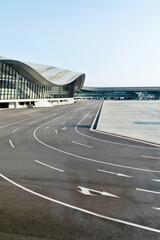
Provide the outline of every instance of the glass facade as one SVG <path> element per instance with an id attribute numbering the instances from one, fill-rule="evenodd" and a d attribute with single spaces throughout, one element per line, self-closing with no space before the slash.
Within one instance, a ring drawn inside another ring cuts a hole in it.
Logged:
<path id="1" fill-rule="evenodd" d="M 0 63 L 0 100 L 22 99 L 36 99 L 57 98 L 62 98 L 73 97 L 74 95 L 74 82 L 71 83 L 63 86 L 54 86 L 54 87 L 38 85 L 25 78 L 11 67 L 5 63 L 1 62 Z"/>

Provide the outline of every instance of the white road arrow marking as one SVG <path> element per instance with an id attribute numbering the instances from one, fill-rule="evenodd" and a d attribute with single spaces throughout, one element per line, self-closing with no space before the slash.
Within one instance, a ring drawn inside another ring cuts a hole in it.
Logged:
<path id="1" fill-rule="evenodd" d="M 66 130 L 68 128 L 64 127 L 63 126 L 62 130 Z"/>
<path id="2" fill-rule="evenodd" d="M 155 232 L 160 234 L 160 230 L 158 229 L 153 228 L 142 225 L 141 225 L 134 223 L 119 219 L 114 218 L 107 216 L 99 214 L 95 212 L 90 211 L 86 209 L 80 208 L 70 204 L 63 202 L 60 201 L 46 196 L 34 191 L 22 186 L 23 185 L 18 184 L 0 173 L 0 177 L 1 177 L 12 184 L 27 192 L 36 196 L 44 199 L 61 205 L 69 208 L 75 210 L 88 214 L 95 217 L 99 217 L 99 218 L 114 222 L 126 225 L 126 226 L 130 226 L 141 229 L 148 231 L 150 231 Z"/>
<path id="3" fill-rule="evenodd" d="M 122 174 L 121 173 L 117 173 L 104 170 L 98 169 L 96 170 L 98 171 L 111 174 L 116 175 L 120 177 L 122 177 L 133 178 L 131 176 Z"/>
<path id="4" fill-rule="evenodd" d="M 160 208 L 152 207 L 153 209 L 160 210 Z"/>
<path id="5" fill-rule="evenodd" d="M 152 179 L 150 180 L 160 182 L 160 180 L 158 179 Z"/>
<path id="6" fill-rule="evenodd" d="M 91 189 L 84 187 L 79 186 L 77 187 L 81 189 L 80 190 L 76 190 L 79 192 L 85 195 L 89 195 L 96 196 L 96 194 L 92 194 L 91 192 L 98 193 L 102 195 L 103 196 L 107 196 L 112 197 L 119 198 L 119 197 L 110 193 L 103 191 L 104 192 L 100 191 L 99 191 L 92 189 Z"/>

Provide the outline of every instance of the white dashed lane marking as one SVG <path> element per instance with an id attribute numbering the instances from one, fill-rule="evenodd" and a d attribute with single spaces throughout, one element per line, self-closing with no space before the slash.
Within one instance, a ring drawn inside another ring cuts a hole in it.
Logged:
<path id="1" fill-rule="evenodd" d="M 160 157 L 148 156 L 141 156 L 142 158 L 146 158 L 159 159 L 160 161 Z"/>
<path id="2" fill-rule="evenodd" d="M 15 147 L 10 139 L 9 142 L 13 149 L 14 147 L 15 149 Z"/>
<path id="3" fill-rule="evenodd" d="M 14 130 L 11 132 L 14 133 L 20 128 L 18 128 Z"/>
<path id="4" fill-rule="evenodd" d="M 90 148 L 94 148 L 91 146 L 87 145 L 74 141 L 72 141 L 72 143 L 86 147 Z"/>
<path id="5" fill-rule="evenodd" d="M 60 169 L 54 167 L 41 162 L 37 160 L 34 161 L 42 165 L 55 170 L 62 172 L 64 172 L 64 170 Z"/>

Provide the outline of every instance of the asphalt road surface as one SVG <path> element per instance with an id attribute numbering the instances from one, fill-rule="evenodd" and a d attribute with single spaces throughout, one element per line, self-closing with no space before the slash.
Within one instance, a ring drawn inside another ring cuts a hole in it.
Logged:
<path id="1" fill-rule="evenodd" d="M 160 239 L 160 148 L 156 146 L 89 131 L 101 101 L 82 101 L 75 104 L 48 108 L 5 110 L 0 111 L 0 239 L 11 240 L 19 239 L 36 240 L 48 239 L 79 240 L 89 239 L 94 240 L 109 239 Z"/>

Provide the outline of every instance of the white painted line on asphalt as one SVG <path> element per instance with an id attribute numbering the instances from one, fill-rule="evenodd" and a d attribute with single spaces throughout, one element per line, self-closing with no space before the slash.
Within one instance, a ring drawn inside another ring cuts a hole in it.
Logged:
<path id="1" fill-rule="evenodd" d="M 9 142 L 13 149 L 14 147 L 15 149 L 15 147 L 10 139 Z"/>
<path id="2" fill-rule="evenodd" d="M 1 177 L 12 184 L 32 194 L 42 198 L 50 201 L 61 205 L 67 207 L 71 209 L 77 210 L 84 213 L 107 220 L 114 222 L 120 223 L 125 225 L 134 227 L 149 231 L 159 233 L 160 235 L 160 230 L 158 229 L 153 228 L 141 225 L 126 221 L 110 217 L 93 212 L 88 210 L 71 205 L 57 200 L 46 196 L 31 190 L 27 188 L 22 186 L 23 185 L 18 184 L 5 176 L 2 174 L 0 174 Z"/>
<path id="3" fill-rule="evenodd" d="M 18 128 L 14 130 L 11 132 L 14 133 L 20 128 Z"/>
<path id="4" fill-rule="evenodd" d="M 61 123 L 61 125 L 65 124 L 65 121 Z"/>
<path id="5" fill-rule="evenodd" d="M 90 148 L 94 148 L 91 146 L 87 145 L 73 141 L 72 142 L 72 143 L 86 147 Z"/>
<path id="6" fill-rule="evenodd" d="M 68 128 L 64 127 L 63 126 L 62 130 L 66 130 Z"/>
<path id="7" fill-rule="evenodd" d="M 158 179 L 152 179 L 150 180 L 160 182 L 160 180 Z"/>
<path id="8" fill-rule="evenodd" d="M 48 129 L 50 127 L 48 126 L 43 129 Z"/>
<path id="9" fill-rule="evenodd" d="M 148 169 L 144 169 L 133 167 L 123 165 L 115 164 L 109 162 L 105 162 L 89 158 L 67 152 L 57 148 L 51 146 L 46 144 L 47 143 L 42 142 L 41 140 L 37 138 L 36 133 L 37 130 L 43 126 L 50 123 L 51 122 L 56 121 L 56 120 L 65 116 L 68 114 L 72 113 L 74 111 L 69 111 L 71 112 L 68 112 L 58 117 L 53 120 L 48 121 L 48 122 L 41 125 L 36 128 L 33 133 L 34 138 L 40 143 L 45 146 L 54 150 L 70 156 L 76 157 L 87 161 L 90 161 L 102 164 L 118 167 L 123 168 L 135 170 L 142 171 L 151 172 L 160 173 L 160 171 Z M 89 111 L 87 115 L 90 113 Z M 84 119 L 86 116 L 83 118 Z"/>
<path id="10" fill-rule="evenodd" d="M 84 157 L 79 155 L 73 154 L 69 152 L 64 151 L 60 149 L 53 147 L 45 143 L 38 139 L 36 135 L 36 131 L 42 126 L 44 125 L 42 125 L 38 127 L 34 130 L 33 134 L 36 140 L 43 145 L 54 150 L 65 154 L 71 156 L 75 157 L 88 161 L 90 161 L 102 164 L 118 167 L 123 168 L 135 170 L 142 171 L 151 172 L 160 173 L 160 171 L 148 169 L 145 169 L 133 167 L 123 165 L 115 164 L 109 162 L 105 162 L 97 160 L 90 158 Z"/>
<path id="11" fill-rule="evenodd" d="M 56 128 L 55 131 L 56 135 L 58 133 Z"/>
<path id="12" fill-rule="evenodd" d="M 46 164 L 41 162 L 37 160 L 34 161 L 49 168 L 51 168 L 58 171 L 63 172 L 65 171 L 60 169 L 59 169 Z"/>
<path id="13" fill-rule="evenodd" d="M 14 122 L 3 126 L 0 126 L 0 129 L 3 128 L 14 125 L 15 124 L 29 120 L 34 118 L 41 117 L 44 115 L 46 115 L 46 113 L 42 114 L 41 114 L 35 117 L 34 115 L 34 117 L 30 117 L 25 119 Z M 55 111 L 54 109 L 54 113 L 61 112 L 59 110 Z M 71 113 L 74 111 L 69 111 L 71 112 L 67 112 L 66 114 L 63 115 L 69 114 L 67 113 Z M 49 114 L 52 114 L 53 111 L 50 111 Z M 68 107 L 65 109 L 69 109 L 71 107 Z M 54 121 L 52 120 L 50 121 L 48 122 L 50 122 Z M 46 119 L 48 117 L 47 115 Z M 45 125 L 44 123 L 43 125 Z"/>
<path id="14" fill-rule="evenodd" d="M 102 139 L 101 139 L 87 135 L 80 132 L 79 132 L 77 128 L 83 120 L 87 117 L 90 112 L 88 112 L 84 117 L 75 127 L 75 131 L 79 134 L 88 138 L 89 138 L 99 141 L 112 144 L 117 145 L 129 147 L 135 148 L 150 149 L 159 149 L 160 147 L 159 145 L 148 143 L 141 141 L 133 139 L 131 139 L 125 138 L 131 141 L 143 143 L 149 145 L 157 146 L 156 148 L 154 147 L 149 147 L 141 146 L 126 144 L 115 142 Z M 119 138 L 123 138 L 125 137 L 117 136 L 113 135 L 114 137 Z M 107 135 L 111 135 L 113 134 L 108 133 L 104 133 Z M 94 131 L 93 129 L 92 131 Z"/>
<path id="15" fill-rule="evenodd" d="M 160 211 L 160 208 L 154 207 L 152 207 L 153 209 L 158 210 Z"/>
<path id="16" fill-rule="evenodd" d="M 136 188 L 136 190 L 150 193 L 156 194 L 160 194 L 160 192 L 153 191 L 144 189 Z"/>
<path id="17" fill-rule="evenodd" d="M 99 196 L 91 193 L 92 192 L 97 193 L 103 196 L 107 196 L 111 197 L 120 198 L 117 196 L 112 194 L 105 191 L 100 191 L 92 189 L 91 189 L 84 187 L 79 186 L 77 187 L 81 189 L 80 190 L 76 190 L 79 192 L 85 195 L 95 196 Z"/>
<path id="18" fill-rule="evenodd" d="M 133 178 L 131 176 L 122 174 L 121 173 L 117 173 L 104 170 L 98 169 L 97 170 L 97 171 L 111 174 L 116 175 L 120 177 L 122 177 Z"/>
<path id="19" fill-rule="evenodd" d="M 146 158 L 159 159 L 160 161 L 160 157 L 148 156 L 141 156 L 142 158 Z"/>

